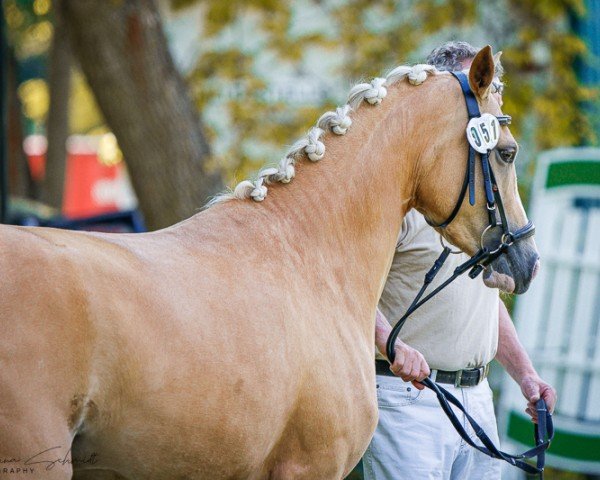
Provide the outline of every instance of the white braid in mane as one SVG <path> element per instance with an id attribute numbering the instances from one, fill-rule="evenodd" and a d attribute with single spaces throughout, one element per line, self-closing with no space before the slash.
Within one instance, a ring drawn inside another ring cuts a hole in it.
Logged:
<path id="1" fill-rule="evenodd" d="M 307 136 L 295 142 L 276 167 L 263 168 L 258 174 L 255 181 L 246 180 L 239 183 L 232 192 L 227 192 L 216 196 L 208 203 L 207 207 L 233 199 L 246 199 L 251 198 L 258 202 L 264 200 L 267 194 L 267 185 L 278 182 L 289 183 L 295 175 L 295 169 L 294 165 L 297 159 L 305 155 L 312 161 L 316 162 L 322 159 L 325 153 L 325 146 L 320 139 L 325 132 L 330 131 L 337 135 L 345 135 L 352 123 L 349 113 L 355 111 L 365 101 L 372 105 L 380 104 L 387 94 L 387 88 L 407 77 L 412 85 L 419 85 L 426 80 L 428 73 L 434 74 L 438 72 L 433 65 L 419 64 L 414 66 L 399 66 L 390 71 L 385 78 L 375 78 L 369 83 L 361 83 L 355 86 L 350 90 L 347 104 L 332 111 L 324 113 L 317 122 L 316 126 L 310 129 Z"/>

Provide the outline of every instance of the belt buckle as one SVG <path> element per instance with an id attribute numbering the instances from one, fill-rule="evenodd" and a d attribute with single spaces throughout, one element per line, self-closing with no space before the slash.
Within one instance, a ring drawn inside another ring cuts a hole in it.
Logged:
<path id="1" fill-rule="evenodd" d="M 489 362 L 488 364 L 478 368 L 479 375 L 477 380 L 476 385 L 478 385 L 483 382 L 484 379 L 486 378 L 489 367 Z"/>
<path id="2" fill-rule="evenodd" d="M 460 388 L 461 386 L 462 377 L 463 373 L 463 370 L 458 370 L 456 374 L 454 385 L 456 388 Z"/>

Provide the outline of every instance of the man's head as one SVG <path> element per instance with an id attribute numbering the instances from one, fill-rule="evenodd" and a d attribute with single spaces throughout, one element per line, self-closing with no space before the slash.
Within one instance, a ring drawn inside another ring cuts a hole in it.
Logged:
<path id="1" fill-rule="evenodd" d="M 431 52 L 427 58 L 426 63 L 433 65 L 440 71 L 459 71 L 465 69 L 472 61 L 479 50 L 466 42 L 457 41 L 455 42 L 447 42 L 436 48 Z"/>
<path id="2" fill-rule="evenodd" d="M 443 44 L 432 51 L 426 59 L 426 63 L 434 66 L 440 71 L 461 71 L 469 68 L 475 56 L 480 49 L 474 47 L 467 42 L 459 41 L 452 41 Z M 503 73 L 503 68 L 500 62 L 501 51 L 494 56 L 495 72 L 495 78 L 493 83 L 491 92 L 497 95 L 498 102 L 502 107 L 502 94 L 504 86 L 501 80 Z"/>

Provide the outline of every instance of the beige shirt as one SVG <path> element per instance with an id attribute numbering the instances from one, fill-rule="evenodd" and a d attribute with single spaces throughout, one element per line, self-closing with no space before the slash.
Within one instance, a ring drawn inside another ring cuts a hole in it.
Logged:
<path id="1" fill-rule="evenodd" d="M 408 318 L 399 335 L 401 340 L 421 352 L 432 369 L 455 370 L 485 365 L 495 357 L 498 341 L 498 317 L 499 301 L 498 290 L 487 288 L 483 283 L 481 275 L 473 280 L 465 273 L 417 310 Z M 422 285 L 424 277 L 442 250 L 439 234 L 427 224 L 421 214 L 412 209 L 405 217 L 392 265 L 379 304 L 379 309 L 393 326 L 402 316 Z M 452 274 L 455 268 L 469 258 L 465 253 L 450 255 L 427 291 L 431 291 Z"/>

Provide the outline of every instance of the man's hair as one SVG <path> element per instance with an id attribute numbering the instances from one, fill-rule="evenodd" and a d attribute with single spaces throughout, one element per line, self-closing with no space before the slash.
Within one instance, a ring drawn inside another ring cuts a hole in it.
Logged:
<path id="1" fill-rule="evenodd" d="M 432 51 L 427 58 L 426 63 L 434 66 L 441 71 L 459 71 L 463 69 L 463 62 L 469 60 L 473 59 L 479 50 L 466 42 L 460 41 L 452 41 L 443 44 Z M 504 70 L 499 62 L 495 66 L 495 73 L 497 77 L 501 78 Z"/>

